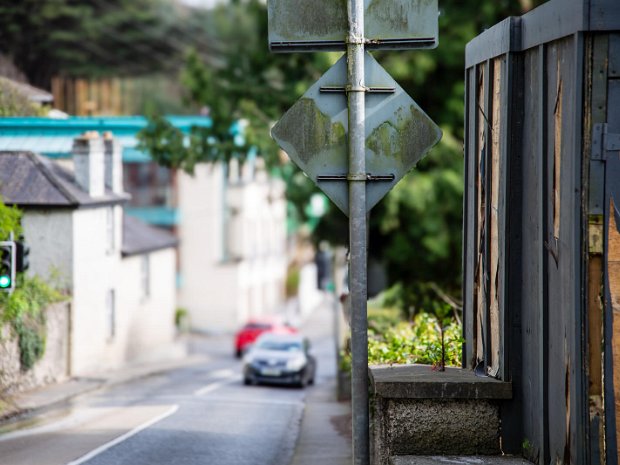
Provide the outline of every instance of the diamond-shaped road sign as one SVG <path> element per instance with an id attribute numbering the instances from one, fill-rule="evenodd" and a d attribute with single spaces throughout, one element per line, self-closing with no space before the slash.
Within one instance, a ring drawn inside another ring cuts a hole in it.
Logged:
<path id="1" fill-rule="evenodd" d="M 348 216 L 348 161 L 347 138 L 348 118 L 346 92 L 346 56 L 344 56 L 321 77 L 288 111 L 272 129 L 272 136 L 280 146 L 290 157 L 344 213 Z M 368 174 L 366 210 L 370 210 L 441 138 L 441 130 L 420 108 L 416 103 L 391 77 L 370 54 L 365 53 L 365 82 L 368 89 L 365 101 L 366 170 Z"/>

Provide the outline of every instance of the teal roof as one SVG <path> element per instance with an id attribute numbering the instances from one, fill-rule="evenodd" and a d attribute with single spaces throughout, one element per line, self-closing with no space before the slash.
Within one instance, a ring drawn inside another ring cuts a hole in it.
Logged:
<path id="1" fill-rule="evenodd" d="M 150 224 L 163 227 L 171 227 L 177 225 L 179 222 L 179 211 L 175 208 L 161 206 L 143 207 L 134 207 L 126 206 L 124 210 L 129 215 Z"/>
<path id="2" fill-rule="evenodd" d="M 137 143 L 136 134 L 147 125 L 147 118 L 140 116 L 124 116 L 120 117 L 71 117 L 60 119 L 37 117 L 10 117 L 0 118 L 0 151 L 30 151 L 56 158 L 69 157 L 73 143 L 73 139 L 87 131 L 110 132 L 118 139 L 123 147 L 123 158 L 124 162 L 137 163 L 150 161 L 149 155 L 137 149 Z M 212 123 L 209 117 L 199 116 L 166 116 L 169 122 L 184 133 L 188 134 L 192 126 L 210 127 Z"/>

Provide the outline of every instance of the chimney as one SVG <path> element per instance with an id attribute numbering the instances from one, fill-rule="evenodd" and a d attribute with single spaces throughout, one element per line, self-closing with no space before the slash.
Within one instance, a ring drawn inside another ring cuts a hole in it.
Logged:
<path id="1" fill-rule="evenodd" d="M 105 132 L 103 136 L 104 140 L 104 156 L 105 178 L 105 186 L 116 194 L 121 194 L 123 191 L 123 182 L 122 147 L 119 141 L 113 137 L 112 132 Z"/>
<path id="2" fill-rule="evenodd" d="M 92 197 L 99 197 L 104 195 L 104 151 L 103 142 L 97 131 L 90 131 L 74 139 L 72 151 L 73 155 L 75 176 L 76 183 Z"/>

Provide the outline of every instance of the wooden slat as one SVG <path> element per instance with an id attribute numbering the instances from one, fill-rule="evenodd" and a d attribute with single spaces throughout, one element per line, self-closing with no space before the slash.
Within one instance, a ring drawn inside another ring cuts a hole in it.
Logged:
<path id="1" fill-rule="evenodd" d="M 489 299 L 491 360 L 489 360 L 490 368 L 490 376 L 497 376 L 500 369 L 500 312 L 498 296 L 499 258 L 499 222 L 500 164 L 501 114 L 502 88 L 501 83 L 504 58 L 494 59 L 493 72 L 491 150 L 490 191 L 490 223 L 489 272 L 490 276 Z"/>
<path id="2" fill-rule="evenodd" d="M 604 362 L 605 432 L 606 448 L 608 452 L 606 459 L 606 465 L 618 465 L 620 461 L 620 454 L 618 454 L 620 414 L 618 410 L 618 393 L 620 384 L 617 380 L 619 370 L 617 361 L 619 356 L 618 343 L 620 336 L 617 326 L 620 316 L 618 312 L 619 306 L 617 286 L 617 272 L 610 269 L 610 264 L 618 261 L 617 232 L 618 220 L 614 216 L 613 207 L 617 209 L 620 197 L 620 154 L 608 154 L 605 167 L 606 209 L 606 247 L 604 251 L 606 271 L 605 345 Z M 620 101 L 620 80 L 610 78 L 607 82 L 608 100 L 606 118 L 609 133 L 620 133 L 620 106 L 614 103 Z M 620 49 L 613 50 L 610 40 L 609 55 L 609 63 L 613 62 L 611 53 L 620 54 Z M 616 451 L 615 455 L 608 451 Z M 616 60 L 620 60 L 619 55 Z"/>
<path id="3" fill-rule="evenodd" d="M 613 213 L 615 206 L 613 200 L 610 203 L 610 211 L 608 227 L 608 261 L 607 265 L 609 285 L 613 315 L 613 339 L 612 343 L 613 359 L 613 379 L 615 403 L 616 435 L 617 444 L 620 444 L 620 233 L 618 228 L 620 227 L 616 222 Z M 618 459 L 620 462 L 620 455 Z"/>
<path id="4" fill-rule="evenodd" d="M 523 405 L 523 436 L 530 446 L 524 451 L 526 458 L 538 462 L 544 463 L 544 422 L 545 400 L 543 395 L 544 369 L 543 363 L 544 341 L 542 318 L 543 311 L 542 292 L 542 160 L 541 151 L 542 126 L 541 78 L 544 74 L 544 50 L 540 47 L 524 53 L 524 81 L 523 112 L 526 116 L 523 121 L 522 140 L 523 149 L 522 170 L 522 222 L 520 226 L 522 239 L 521 300 L 522 317 L 523 383 L 522 391 Z"/>
<path id="5" fill-rule="evenodd" d="M 477 224 L 476 243 L 475 295 L 476 315 L 476 359 L 479 361 L 484 359 L 484 328 L 485 312 L 484 273 L 484 265 L 483 256 L 484 246 L 483 242 L 486 216 L 486 205 L 484 180 L 481 172 L 483 161 L 483 151 L 486 150 L 485 145 L 485 140 L 486 116 L 483 111 L 484 107 L 485 93 L 485 67 L 481 66 L 478 68 L 477 97 L 477 128 L 476 179 L 477 198 L 476 207 Z"/>
<path id="6" fill-rule="evenodd" d="M 476 350 L 475 333 L 476 310 L 474 306 L 475 252 L 476 246 L 475 242 L 476 232 L 476 162 L 476 104 L 477 100 L 476 95 L 476 67 L 466 70 L 466 80 L 467 90 L 466 99 L 467 105 L 465 157 L 465 169 L 466 191 L 464 195 L 464 235 L 463 240 L 464 260 L 463 296 L 464 302 L 463 320 L 464 332 L 466 342 L 463 357 L 463 366 L 467 368 L 473 368 L 475 363 L 475 354 Z"/>

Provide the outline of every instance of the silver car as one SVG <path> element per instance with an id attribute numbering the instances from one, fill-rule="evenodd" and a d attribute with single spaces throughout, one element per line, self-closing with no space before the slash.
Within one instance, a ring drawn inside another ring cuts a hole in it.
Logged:
<path id="1" fill-rule="evenodd" d="M 287 384 L 303 387 L 314 383 L 316 371 L 316 359 L 309 353 L 310 345 L 308 339 L 298 334 L 285 334 L 265 333 L 259 337 L 244 358 L 243 371 L 245 385 L 262 383 Z"/>

